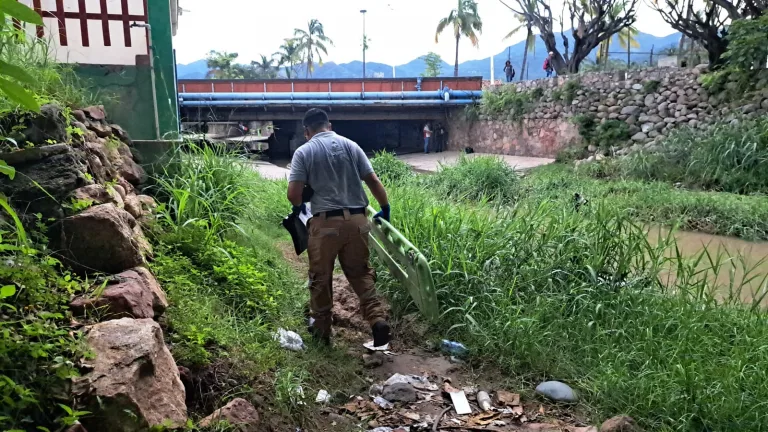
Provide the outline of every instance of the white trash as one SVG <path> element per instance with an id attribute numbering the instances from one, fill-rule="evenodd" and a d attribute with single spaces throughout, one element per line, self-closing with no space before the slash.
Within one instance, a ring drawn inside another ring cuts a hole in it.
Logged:
<path id="1" fill-rule="evenodd" d="M 319 391 L 316 397 L 315 402 L 323 404 L 330 402 L 331 396 L 326 390 L 319 390 Z"/>
<path id="2" fill-rule="evenodd" d="M 283 348 L 294 351 L 302 351 L 304 348 L 304 344 L 301 336 L 294 332 L 279 328 L 274 336 L 274 340 L 278 341 Z"/>

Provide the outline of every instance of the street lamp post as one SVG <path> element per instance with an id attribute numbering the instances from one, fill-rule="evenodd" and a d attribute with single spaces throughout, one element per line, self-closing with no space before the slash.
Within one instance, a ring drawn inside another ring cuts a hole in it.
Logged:
<path id="1" fill-rule="evenodd" d="M 365 25 L 365 15 L 367 11 L 367 10 L 364 9 L 360 11 L 363 17 L 363 78 L 367 77 L 366 76 L 366 53 L 367 45 Z"/>

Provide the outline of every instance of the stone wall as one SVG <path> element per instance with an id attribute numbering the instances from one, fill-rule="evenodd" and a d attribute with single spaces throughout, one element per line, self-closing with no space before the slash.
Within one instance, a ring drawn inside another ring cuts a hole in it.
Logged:
<path id="1" fill-rule="evenodd" d="M 682 126 L 703 127 L 717 120 L 730 120 L 737 115 L 751 117 L 765 114 L 768 110 L 768 92 L 759 92 L 745 96 L 743 100 L 736 104 L 723 102 L 720 97 L 710 95 L 700 82 L 700 77 L 707 69 L 701 66 L 693 69 L 658 68 L 635 71 L 603 72 L 589 73 L 573 77 L 561 77 L 523 82 L 497 87 L 490 91 L 532 91 L 539 88 L 543 96 L 531 103 L 524 113 L 481 113 L 478 120 L 470 121 L 462 111 L 456 111 L 450 115 L 448 149 L 458 150 L 471 146 L 476 152 L 543 157 L 554 157 L 563 147 L 582 142 L 578 129 L 571 119 L 576 115 L 591 114 L 601 123 L 612 119 L 628 123 L 631 140 L 618 144 L 614 150 L 621 153 L 642 146 L 650 147 L 674 129 Z M 592 147 L 591 151 L 609 151 Z"/>

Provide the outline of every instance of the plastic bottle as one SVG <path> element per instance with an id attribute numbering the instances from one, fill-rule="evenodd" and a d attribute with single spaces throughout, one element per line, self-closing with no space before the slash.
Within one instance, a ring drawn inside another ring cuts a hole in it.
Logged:
<path id="1" fill-rule="evenodd" d="M 444 351 L 450 354 L 457 356 L 461 356 L 466 355 L 468 351 L 466 347 L 462 344 L 458 342 L 446 340 L 442 340 L 441 346 Z"/>
<path id="2" fill-rule="evenodd" d="M 484 391 L 479 391 L 477 394 L 476 398 L 479 406 L 483 411 L 488 411 L 492 408 L 490 397 L 488 393 Z"/>

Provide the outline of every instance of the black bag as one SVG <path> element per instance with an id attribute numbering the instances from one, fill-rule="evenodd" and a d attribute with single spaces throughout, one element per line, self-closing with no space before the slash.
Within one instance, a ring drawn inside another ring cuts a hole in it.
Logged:
<path id="1" fill-rule="evenodd" d="M 290 214 L 283 219 L 282 224 L 285 229 L 290 233 L 297 256 L 304 252 L 308 246 L 308 236 L 309 238 L 308 230 L 298 215 Z"/>
<path id="2" fill-rule="evenodd" d="M 314 195 L 314 191 L 310 185 L 306 184 L 302 192 L 302 202 L 305 203 L 310 202 L 313 195 Z"/>
<path id="3" fill-rule="evenodd" d="M 465 149 L 465 153 L 467 154 L 471 154 L 474 153 L 474 149 L 471 147 L 466 147 Z"/>

